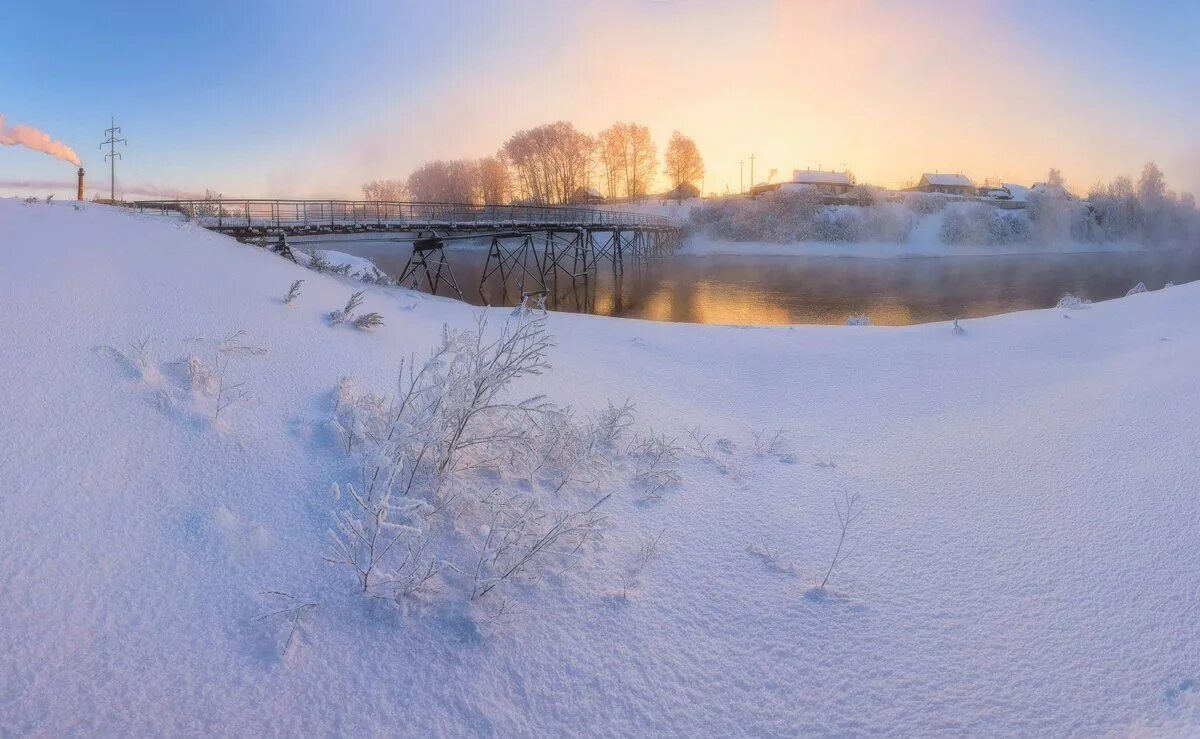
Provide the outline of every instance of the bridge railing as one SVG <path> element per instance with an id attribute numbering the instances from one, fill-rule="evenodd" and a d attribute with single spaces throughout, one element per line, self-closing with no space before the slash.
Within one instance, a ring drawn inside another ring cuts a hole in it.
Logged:
<path id="1" fill-rule="evenodd" d="M 569 206 L 491 205 L 431 202 L 391 202 L 335 200 L 224 199 L 137 201 L 129 204 L 140 211 L 178 213 L 211 228 L 310 228 L 376 227 L 547 226 L 584 226 L 679 227 L 679 221 L 665 216 Z"/>

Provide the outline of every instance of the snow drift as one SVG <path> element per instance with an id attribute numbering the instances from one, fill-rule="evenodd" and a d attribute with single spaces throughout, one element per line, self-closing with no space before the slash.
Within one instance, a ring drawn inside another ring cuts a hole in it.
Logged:
<path id="1" fill-rule="evenodd" d="M 381 437 L 369 408 L 390 408 L 402 366 L 476 325 L 479 309 L 304 267 L 198 228 L 91 206 L 27 204 L 0 200 L 0 337 L 0 523 L 0 734 L 716 734 L 896 735 L 1195 734 L 1198 720 L 1200 569 L 1194 531 L 1200 515 L 1196 375 L 1200 346 L 1200 289 L 1190 284 L 1094 305 L 1065 319 L 1058 309 L 915 327 L 715 327 L 549 314 L 547 369 L 512 382 L 510 402 L 535 397 L 575 412 L 573 424 L 630 400 L 639 447 L 622 446 L 619 474 L 598 476 L 556 499 L 546 478 L 516 476 L 505 459 L 470 472 L 502 493 L 566 507 L 605 497 L 603 530 L 585 548 L 507 589 L 503 608 L 475 609 L 456 572 L 429 599 L 379 599 L 366 594 L 349 569 L 329 563 L 330 530 L 360 463 L 361 439 Z M 329 323 L 328 314 L 364 288 L 361 307 L 386 321 L 370 331 Z M 453 565 L 492 530 L 470 516 L 438 532 L 454 538 Z M 518 318 L 490 309 L 492 329 Z"/>

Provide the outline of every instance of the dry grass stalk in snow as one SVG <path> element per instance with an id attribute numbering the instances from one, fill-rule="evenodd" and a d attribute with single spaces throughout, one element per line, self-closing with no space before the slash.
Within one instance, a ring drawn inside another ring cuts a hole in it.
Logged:
<path id="1" fill-rule="evenodd" d="M 268 591 L 261 594 L 264 598 L 270 599 L 275 605 L 274 609 L 255 618 L 259 622 L 277 622 L 285 624 L 286 635 L 283 640 L 281 651 L 282 656 L 286 658 L 294 641 L 303 619 L 306 614 L 317 607 L 320 603 L 303 600 L 283 591 Z"/>
<path id="2" fill-rule="evenodd" d="M 636 440 L 628 452 L 635 460 L 633 484 L 642 490 L 641 500 L 650 501 L 659 499 L 663 490 L 679 481 L 679 475 L 676 467 L 682 450 L 677 444 L 675 439 L 662 434 L 652 434 L 645 438 Z"/>
<path id="3" fill-rule="evenodd" d="M 284 304 L 291 304 L 294 300 L 300 296 L 301 292 L 300 288 L 305 281 L 302 279 L 298 279 L 293 281 L 288 291 L 283 300 Z"/>
<path id="4" fill-rule="evenodd" d="M 666 529 L 664 528 L 655 535 L 643 537 L 639 544 L 639 551 L 631 567 L 628 571 L 621 574 L 622 588 L 622 598 L 627 599 L 630 588 L 637 585 L 641 576 L 648 566 L 650 561 L 657 552 L 658 545 Z"/>
<path id="5" fill-rule="evenodd" d="M 819 587 L 824 588 L 829 581 L 838 566 L 854 551 L 846 548 L 848 534 L 852 525 L 862 514 L 861 499 L 858 493 L 845 493 L 840 499 L 836 498 L 834 502 L 838 525 L 838 542 L 828 569 Z"/>
<path id="6" fill-rule="evenodd" d="M 357 317 L 354 322 L 356 327 L 361 330 L 370 330 L 384 325 L 383 317 L 378 312 L 371 312 Z"/>
<path id="7" fill-rule="evenodd" d="M 351 295 L 343 309 L 331 311 L 329 315 L 330 324 L 335 326 L 354 318 L 354 313 L 363 303 L 365 291 L 358 291 Z"/>
<path id="8" fill-rule="evenodd" d="M 228 335 L 218 344 L 218 348 L 221 352 L 231 354 L 240 354 L 252 356 L 259 356 L 267 353 L 267 349 L 260 346 L 246 344 L 241 340 L 249 334 L 244 330 L 239 330 Z"/>
<path id="9" fill-rule="evenodd" d="M 770 545 L 765 540 L 757 543 L 752 543 L 745 548 L 748 553 L 762 561 L 767 568 L 772 571 L 790 575 L 796 574 L 794 564 L 781 553 L 778 548 Z"/>
<path id="10" fill-rule="evenodd" d="M 219 356 L 209 365 L 197 356 L 191 355 L 184 362 L 193 390 L 199 394 L 214 399 L 213 421 L 219 420 L 221 412 L 233 405 L 248 398 L 249 394 L 245 387 L 245 381 L 234 381 L 227 377 L 229 361 L 227 357 Z"/>

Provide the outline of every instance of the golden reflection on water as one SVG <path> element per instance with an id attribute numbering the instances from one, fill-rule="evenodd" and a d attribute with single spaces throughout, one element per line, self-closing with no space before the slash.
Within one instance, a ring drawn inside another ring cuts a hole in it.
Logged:
<path id="1" fill-rule="evenodd" d="M 762 325 L 785 324 L 793 322 L 788 311 L 781 305 L 770 300 L 770 295 L 764 291 L 749 289 L 732 290 L 728 287 L 705 281 L 696 285 L 692 296 L 689 314 L 686 321 L 711 324 Z"/>
<path id="2" fill-rule="evenodd" d="M 1095 301 L 1119 297 L 1140 280 L 1156 290 L 1168 280 L 1178 284 L 1200 279 L 1200 258 L 1147 253 L 1115 253 L 1087 255 L 1027 255 L 1022 257 L 876 260 L 787 257 L 681 257 L 629 265 L 621 275 L 602 268 L 583 281 L 563 278 L 550 286 L 549 309 L 663 321 L 743 325 L 844 324 L 849 316 L 865 312 L 874 325 L 902 325 L 993 315 L 1012 311 L 1052 307 L 1066 291 Z M 465 299 L 478 304 L 513 305 L 521 290 L 510 288 L 505 292 L 494 278 L 480 291 L 483 257 L 478 249 L 447 252 Z M 371 258 L 388 274 L 399 275 L 409 255 L 393 243 L 349 242 L 344 250 Z"/>

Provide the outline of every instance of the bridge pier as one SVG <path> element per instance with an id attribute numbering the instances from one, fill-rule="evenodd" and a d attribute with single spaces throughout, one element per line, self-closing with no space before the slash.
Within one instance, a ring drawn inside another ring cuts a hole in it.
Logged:
<path id="1" fill-rule="evenodd" d="M 444 250 L 444 242 L 435 235 L 423 238 L 419 237 L 413 242 L 413 252 L 396 283 L 404 287 L 406 279 L 413 278 L 410 287 L 415 290 L 419 290 L 420 277 L 423 275 L 429 288 L 430 294 L 436 295 L 442 280 L 445 279 L 447 283 L 462 300 L 466 299 L 458 285 Z"/>
<path id="2" fill-rule="evenodd" d="M 527 289 L 526 278 L 536 281 L 538 291 L 546 291 L 544 259 L 539 255 L 535 247 L 532 233 L 511 233 L 493 235 L 479 285 L 480 297 L 486 299 L 483 289 L 489 277 L 498 273 L 500 277 L 503 298 L 507 302 L 507 289 L 510 276 L 517 276 L 517 289 L 521 295 L 536 291 Z M 519 244 L 514 247 L 506 242 L 520 238 Z M 530 259 L 533 260 L 534 270 L 529 267 Z"/>

